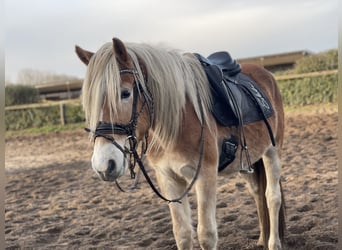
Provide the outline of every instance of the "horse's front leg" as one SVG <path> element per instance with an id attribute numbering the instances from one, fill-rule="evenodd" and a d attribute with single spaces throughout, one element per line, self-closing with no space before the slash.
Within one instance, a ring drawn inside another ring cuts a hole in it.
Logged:
<path id="1" fill-rule="evenodd" d="M 177 246 L 178 249 L 184 249 L 188 250 L 193 248 L 193 230 L 191 222 L 191 211 L 189 201 L 187 196 L 182 199 L 181 203 L 174 202 L 169 204 L 169 207 L 171 214 L 173 226 L 173 231 Z M 174 199 L 180 197 L 183 193 L 186 187 L 186 182 L 183 180 L 171 174 L 166 174 L 165 172 L 157 171 L 157 177 L 158 183 L 163 193 L 166 197 L 170 199 Z"/>
<path id="2" fill-rule="evenodd" d="M 202 249 L 216 249 L 218 240 L 216 220 L 216 190 L 217 174 L 216 165 L 211 168 L 206 168 L 203 166 L 201 173 L 196 183 L 197 202 L 198 204 L 198 225 L 197 230 L 199 242 Z"/>

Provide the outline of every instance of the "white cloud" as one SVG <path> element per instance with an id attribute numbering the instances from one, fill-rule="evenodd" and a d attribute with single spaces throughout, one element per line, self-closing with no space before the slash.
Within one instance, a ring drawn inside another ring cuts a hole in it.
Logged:
<path id="1" fill-rule="evenodd" d="M 81 76 L 85 73 L 85 69 L 74 54 L 74 45 L 78 44 L 89 50 L 96 50 L 104 43 L 110 41 L 113 36 L 118 37 L 125 41 L 137 42 L 164 43 L 184 51 L 199 52 L 205 55 L 218 50 L 228 50 L 236 57 L 243 57 L 302 49 L 310 49 L 316 51 L 333 47 L 337 47 L 337 0 L 314 0 L 262 1 L 242 0 L 236 1 L 214 0 L 176 0 L 170 1 L 148 0 L 100 0 L 96 1 L 68 0 L 53 1 L 39 0 L 6 0 L 5 10 L 6 28 L 6 73 L 13 78 L 21 68 L 31 68 Z"/>

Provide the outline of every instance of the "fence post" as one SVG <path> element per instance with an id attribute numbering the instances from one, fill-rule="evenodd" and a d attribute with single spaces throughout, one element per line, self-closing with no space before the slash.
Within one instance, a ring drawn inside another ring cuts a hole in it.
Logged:
<path id="1" fill-rule="evenodd" d="M 61 125 L 64 126 L 65 124 L 64 108 L 64 104 L 61 102 L 59 106 L 60 106 L 60 117 Z"/>

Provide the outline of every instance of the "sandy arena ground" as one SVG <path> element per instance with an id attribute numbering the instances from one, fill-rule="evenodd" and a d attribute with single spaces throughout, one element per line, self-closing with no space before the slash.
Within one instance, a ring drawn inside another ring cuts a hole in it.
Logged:
<path id="1" fill-rule="evenodd" d="M 156 197 L 143 179 L 139 189 L 131 193 L 119 193 L 112 184 L 100 181 L 91 168 L 90 163 L 92 148 L 89 146 L 86 133 L 80 130 L 55 133 L 13 136 L 6 138 L 6 171 L 7 175 L 5 217 L 5 236 L 7 249 L 166 249 L 176 249 L 170 216 L 167 204 Z M 338 206 L 337 195 L 337 108 L 329 106 L 315 109 L 286 112 L 286 133 L 282 159 L 283 165 L 282 177 L 287 209 L 287 229 L 285 241 L 285 249 L 337 249 Z M 244 183 L 237 174 L 227 178 L 220 177 L 218 187 L 217 218 L 219 237 L 218 249 L 257 249 L 256 244 L 259 232 L 255 205 Z M 120 182 L 125 188 L 131 184 L 131 179 L 123 178 Z M 192 201 L 194 226 L 196 226 L 195 205 Z M 197 242 L 194 249 L 200 249 Z M 195 196 L 191 194 L 193 202 Z"/>

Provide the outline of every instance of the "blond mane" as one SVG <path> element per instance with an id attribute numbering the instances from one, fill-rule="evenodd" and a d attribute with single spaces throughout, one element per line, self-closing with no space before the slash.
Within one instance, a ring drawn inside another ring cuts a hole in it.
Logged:
<path id="1" fill-rule="evenodd" d="M 178 51 L 142 44 L 127 43 L 125 45 L 135 68 L 138 72 L 137 79 L 144 89 L 148 90 L 153 98 L 154 106 L 154 111 L 153 132 L 152 144 L 156 143 L 165 148 L 173 146 L 174 142 L 178 135 L 185 105 L 188 100 L 192 104 L 198 118 L 202 122 L 207 123 L 209 110 L 211 106 L 210 93 L 206 76 L 198 60 L 191 54 L 186 54 L 182 55 Z M 93 56 L 89 62 L 87 71 L 82 90 L 82 101 L 87 122 L 90 129 L 95 130 L 97 123 L 100 118 L 103 105 L 105 99 L 110 100 L 110 112 L 115 113 L 120 104 L 120 85 L 121 81 L 118 64 L 115 59 L 112 43 L 107 43 L 100 48 Z M 146 65 L 147 82 L 145 82 L 142 71 L 139 64 L 138 58 Z M 204 112 L 202 120 L 199 104 L 200 102 Z M 115 123 L 112 119 L 110 122 Z"/>

